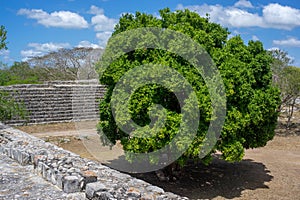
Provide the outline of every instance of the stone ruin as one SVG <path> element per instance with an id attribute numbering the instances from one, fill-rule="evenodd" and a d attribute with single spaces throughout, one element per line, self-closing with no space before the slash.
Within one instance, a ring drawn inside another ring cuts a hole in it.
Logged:
<path id="1" fill-rule="evenodd" d="M 99 99 L 102 98 L 106 90 L 105 86 L 98 84 L 97 80 L 82 80 L 80 81 L 58 81 L 46 82 L 42 84 L 29 84 L 6 86 L 1 86 L 0 90 L 8 92 L 17 102 L 22 102 L 25 106 L 29 114 L 28 121 L 17 118 L 4 122 L 10 125 L 21 125 L 27 122 L 29 124 L 36 124 L 49 123 L 64 122 L 88 120 L 95 120 L 99 119 Z"/>
<path id="2" fill-rule="evenodd" d="M 162 188 L 152 185 L 142 180 L 138 179 L 105 166 L 98 162 L 79 157 L 80 156 L 37 138 L 21 131 L 0 123 L 0 154 L 3 154 L 15 160 L 22 165 L 32 165 L 34 173 L 42 177 L 49 182 L 58 187 L 66 194 L 74 194 L 71 199 L 101 199 L 106 200 L 137 199 L 150 200 L 155 199 L 159 200 L 180 199 L 188 199 L 185 197 L 181 197 L 175 194 L 169 192 L 165 192 Z"/>

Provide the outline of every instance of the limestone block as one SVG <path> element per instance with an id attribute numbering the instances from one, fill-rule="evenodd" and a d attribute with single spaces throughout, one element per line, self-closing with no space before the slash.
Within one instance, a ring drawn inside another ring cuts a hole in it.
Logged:
<path id="1" fill-rule="evenodd" d="M 76 176 L 65 176 L 63 179 L 63 191 L 67 193 L 70 193 L 79 192 L 80 190 L 79 178 Z"/>
<path id="2" fill-rule="evenodd" d="M 86 185 L 86 189 L 85 194 L 86 192 L 86 197 L 89 199 L 91 199 L 96 196 L 97 191 L 98 192 L 102 192 L 107 191 L 107 189 L 105 185 L 100 182 L 92 182 L 94 183 L 89 183 Z"/>

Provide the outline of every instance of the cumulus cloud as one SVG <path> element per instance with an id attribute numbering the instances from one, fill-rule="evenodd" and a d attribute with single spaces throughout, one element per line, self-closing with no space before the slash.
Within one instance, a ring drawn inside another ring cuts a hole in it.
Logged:
<path id="1" fill-rule="evenodd" d="M 255 27 L 268 28 L 283 29 L 290 30 L 300 25 L 300 10 L 287 6 L 283 6 L 279 4 L 272 3 L 262 7 L 262 16 L 258 13 L 248 11 L 243 8 L 248 7 L 249 9 L 251 2 L 243 0 L 239 0 L 234 6 L 229 6 L 225 7 L 221 5 L 207 5 L 209 4 L 198 5 L 184 6 L 180 4 L 177 7 L 177 9 L 183 9 L 187 8 L 191 10 L 196 12 L 202 16 L 209 14 L 210 18 L 213 22 L 219 23 L 225 26 L 241 28 L 242 27 Z"/>
<path id="2" fill-rule="evenodd" d="M 88 22 L 81 16 L 79 14 L 68 11 L 57 11 L 50 13 L 45 12 L 41 9 L 30 9 L 32 10 L 26 9 L 20 9 L 17 14 L 20 15 L 24 15 L 31 19 L 36 19 L 38 23 L 47 27 L 56 27 L 65 28 L 72 29 L 70 28 L 77 29 L 88 28 Z"/>
<path id="3" fill-rule="evenodd" d="M 92 43 L 88 41 L 84 40 L 85 41 L 80 41 L 78 45 L 76 46 L 79 47 L 94 48 L 94 49 L 99 48 L 100 48 L 100 45 Z"/>
<path id="4" fill-rule="evenodd" d="M 283 6 L 277 3 L 273 4 L 270 4 L 264 7 L 263 10 L 263 17 L 267 25 L 271 27 L 278 28 L 282 28 L 290 30 L 298 26 L 300 26 L 300 10 L 287 6 Z"/>
<path id="5" fill-rule="evenodd" d="M 89 12 L 90 14 L 99 15 L 104 14 L 104 10 L 103 9 L 96 6 L 92 5 L 90 8 Z"/>
<path id="6" fill-rule="evenodd" d="M 47 53 L 54 51 L 56 51 L 61 48 L 69 48 L 70 46 L 70 44 L 68 43 L 55 43 L 49 42 L 51 43 L 42 43 L 44 44 L 38 43 L 30 43 L 27 45 L 29 48 L 29 49 L 21 51 L 21 56 L 23 57 L 23 61 L 25 61 L 32 57 L 41 56 Z"/>
<path id="7" fill-rule="evenodd" d="M 96 16 L 92 17 L 91 22 L 94 27 L 95 31 L 111 31 L 113 30 L 115 25 L 117 22 L 117 20 L 112 18 L 110 18 L 104 15 L 104 10 L 95 6 L 92 5 L 89 12 L 90 13 L 95 15 Z"/>
<path id="8" fill-rule="evenodd" d="M 249 8 L 253 8 L 253 6 L 251 2 L 246 0 L 240 0 L 233 5 L 236 7 L 242 7 Z"/>
<path id="9" fill-rule="evenodd" d="M 253 41 L 259 41 L 259 38 L 255 35 L 253 35 L 252 38 Z"/>
<path id="10" fill-rule="evenodd" d="M 210 5 L 205 4 L 201 5 L 195 5 L 183 7 L 182 5 L 177 6 L 178 9 L 188 8 L 189 9 L 196 12 L 202 16 L 209 14 L 211 20 L 215 22 L 219 23 L 225 26 L 238 27 L 260 26 L 264 25 L 263 24 L 262 18 L 256 13 L 251 13 L 245 10 L 239 8 L 233 7 L 224 7 L 221 5 Z"/>
<path id="11" fill-rule="evenodd" d="M 100 32 L 96 34 L 96 38 L 97 37 L 99 41 L 99 45 L 102 47 L 105 47 L 108 40 L 111 36 L 112 34 L 113 33 L 108 31 L 106 32 Z"/>
<path id="12" fill-rule="evenodd" d="M 102 47 L 106 46 L 106 44 L 114 29 L 114 26 L 117 24 L 118 20 L 116 19 L 107 17 L 104 13 L 104 11 L 103 9 L 93 5 L 90 8 L 89 13 L 94 15 L 91 19 L 91 23 L 94 27 L 94 29 L 97 33 L 96 32 L 96 37 L 99 41 L 99 45 Z"/>
<path id="13" fill-rule="evenodd" d="M 300 47 L 300 40 L 296 38 L 292 37 L 282 40 L 273 40 L 273 44 L 276 45 L 280 46 L 293 47 Z"/>

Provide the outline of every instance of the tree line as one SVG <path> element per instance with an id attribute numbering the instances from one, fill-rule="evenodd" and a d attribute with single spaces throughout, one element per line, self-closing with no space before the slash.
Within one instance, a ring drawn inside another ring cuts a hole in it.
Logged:
<path id="1" fill-rule="evenodd" d="M 97 74 L 94 67 L 95 64 L 101 56 L 103 49 L 98 49 L 83 47 L 76 47 L 71 49 L 65 49 L 63 48 L 53 52 L 50 52 L 42 56 L 38 56 L 30 58 L 26 61 L 22 62 L 15 62 L 9 67 L 5 66 L 0 69 L 0 85 L 5 86 L 5 85 L 24 84 L 35 84 L 42 83 L 45 81 L 64 80 L 95 79 L 97 78 Z"/>

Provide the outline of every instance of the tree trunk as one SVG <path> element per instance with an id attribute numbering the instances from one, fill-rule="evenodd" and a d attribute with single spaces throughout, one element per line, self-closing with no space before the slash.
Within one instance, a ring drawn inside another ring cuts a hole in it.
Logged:
<path id="1" fill-rule="evenodd" d="M 292 101 L 291 108 L 289 108 L 289 112 L 288 117 L 287 126 L 286 124 L 287 130 L 291 125 L 291 120 L 294 112 L 294 108 L 296 101 L 297 98 L 294 98 Z"/>

